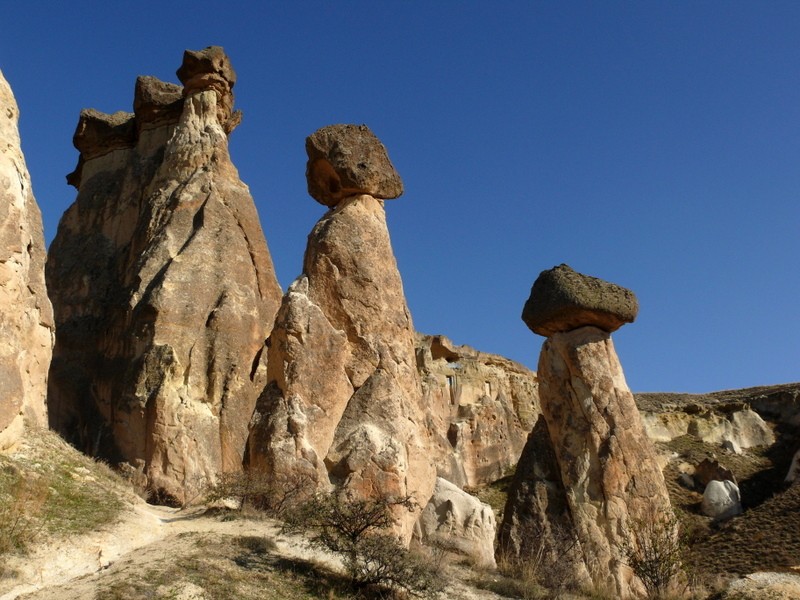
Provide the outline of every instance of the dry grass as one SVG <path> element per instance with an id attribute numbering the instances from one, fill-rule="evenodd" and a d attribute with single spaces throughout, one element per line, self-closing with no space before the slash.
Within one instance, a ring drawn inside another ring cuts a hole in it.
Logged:
<path id="1" fill-rule="evenodd" d="M 32 544 L 47 536 L 66 536 L 85 533 L 115 520 L 125 505 L 121 498 L 127 493 L 125 483 L 106 466 L 90 459 L 69 446 L 55 433 L 45 430 L 29 430 L 24 440 L 13 453 L 0 455 L 0 555 L 12 552 L 23 553 Z"/>

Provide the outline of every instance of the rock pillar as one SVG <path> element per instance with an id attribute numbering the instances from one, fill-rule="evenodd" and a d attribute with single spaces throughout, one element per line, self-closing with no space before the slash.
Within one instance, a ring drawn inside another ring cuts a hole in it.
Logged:
<path id="1" fill-rule="evenodd" d="M 22 434 L 24 422 L 34 426 L 47 426 L 45 401 L 48 371 L 52 353 L 54 324 L 51 304 L 46 292 L 44 275 L 45 251 L 41 214 L 32 192 L 31 181 L 21 149 L 18 127 L 19 110 L 11 89 L 0 71 L 0 450 L 6 449 L 15 443 Z"/>
<path id="2" fill-rule="evenodd" d="M 77 169 L 67 178 L 80 192 L 63 217 L 48 258 L 47 275 L 54 303 L 58 331 L 50 384 L 51 425 L 81 450 L 125 466 L 152 498 L 179 504 L 190 500 L 221 472 L 241 470 L 250 419 L 266 373 L 262 352 L 282 296 L 253 201 L 228 154 L 228 135 L 241 117 L 232 110 L 235 74 L 222 48 L 212 46 L 199 52 L 187 51 L 178 74 L 183 87 L 140 76 L 136 84 L 133 114 L 83 111 L 73 142 L 81 152 Z"/>
<path id="3" fill-rule="evenodd" d="M 540 275 L 534 284 L 522 318 L 533 331 L 548 337 L 542 348 L 538 367 L 540 402 L 556 461 L 571 521 L 580 545 L 585 567 L 594 584 L 622 597 L 636 594 L 641 588 L 626 563 L 624 548 L 632 538 L 631 531 L 640 523 L 669 514 L 671 506 L 663 477 L 612 343 L 610 333 L 635 318 L 638 308 L 635 296 L 629 290 L 575 272 L 564 264 Z"/>
<path id="4" fill-rule="evenodd" d="M 302 274 L 291 286 L 284 297 L 269 344 L 267 386 L 259 400 L 251 428 L 249 454 L 251 467 L 279 478 L 303 474 L 323 488 L 333 485 L 362 497 L 380 493 L 398 496 L 413 495 L 421 507 L 426 505 L 435 484 L 435 471 L 428 448 L 420 384 L 415 361 L 415 334 L 389 237 L 382 198 L 393 198 L 402 194 L 402 184 L 380 141 L 365 126 L 339 125 L 322 128 L 306 139 L 308 191 L 319 203 L 331 207 L 309 234 Z M 408 541 L 418 513 L 398 512 L 400 534 Z"/>

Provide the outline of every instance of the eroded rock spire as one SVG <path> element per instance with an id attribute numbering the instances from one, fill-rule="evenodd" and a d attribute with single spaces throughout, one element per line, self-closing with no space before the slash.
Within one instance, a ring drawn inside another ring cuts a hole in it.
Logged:
<path id="1" fill-rule="evenodd" d="M 331 207 L 309 234 L 302 275 L 291 285 L 283 300 L 271 338 L 268 357 L 268 384 L 259 401 L 249 441 L 250 466 L 279 478 L 303 472 L 323 488 L 333 485 L 362 497 L 383 493 L 396 496 L 413 495 L 422 507 L 431 495 L 435 481 L 435 471 L 428 452 L 419 378 L 415 362 L 415 334 L 389 237 L 383 203 L 377 196 L 398 196 L 403 187 L 382 145 L 365 126 L 335 125 L 317 131 L 307 139 L 309 192 L 319 201 Z M 402 510 L 400 532 L 408 541 L 417 514 Z"/>
<path id="2" fill-rule="evenodd" d="M 524 520 L 519 517 L 527 512 L 539 530 L 546 531 L 566 516 L 562 509 L 551 510 L 518 506 L 525 502 L 544 502 L 545 506 L 565 505 L 568 512 L 567 530 L 574 532 L 585 567 L 581 577 L 590 577 L 595 584 L 621 597 L 628 597 L 640 587 L 626 563 L 625 548 L 631 539 L 633 528 L 659 521 L 671 512 L 670 502 L 663 477 L 612 343 L 610 332 L 635 318 L 639 306 L 632 292 L 601 280 L 577 273 L 564 264 L 541 274 L 534 284 L 522 317 L 533 331 L 548 336 L 541 350 L 538 369 L 541 410 L 545 420 L 539 429 L 547 434 L 558 467 L 557 480 L 537 494 L 535 490 L 547 469 L 538 469 L 522 461 L 516 475 L 515 492 L 509 497 L 501 542 L 513 550 Z M 565 503 L 556 498 L 546 499 L 549 493 L 563 494 Z M 532 436 L 528 444 L 547 442 Z"/>
<path id="3" fill-rule="evenodd" d="M 240 471 L 251 415 L 266 372 L 262 351 L 282 296 L 251 195 L 230 160 L 227 136 L 237 119 L 232 109 L 235 75 L 221 47 L 211 47 L 199 52 L 187 51 L 178 73 L 184 87 L 141 76 L 136 82 L 133 113 L 105 114 L 83 110 L 74 140 L 81 153 L 77 170 L 69 177 L 80 193 L 62 218 L 46 267 L 58 328 L 50 385 L 51 425 L 88 453 L 127 466 L 136 482 L 156 498 L 178 503 L 187 501 L 222 471 Z"/>
<path id="4" fill-rule="evenodd" d="M 41 214 L 32 192 L 31 181 L 21 149 L 18 127 L 19 111 L 12 90 L 0 71 L 0 450 L 8 448 L 20 438 L 25 422 L 33 426 L 46 426 L 46 382 L 53 346 L 53 317 L 51 304 L 46 292 L 44 275 L 45 251 Z"/>

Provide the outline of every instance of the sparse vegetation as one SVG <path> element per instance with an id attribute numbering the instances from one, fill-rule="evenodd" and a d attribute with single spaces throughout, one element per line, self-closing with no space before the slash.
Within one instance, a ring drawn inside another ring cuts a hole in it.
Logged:
<path id="1" fill-rule="evenodd" d="M 671 513 L 653 513 L 644 518 L 635 520 L 631 524 L 631 537 L 624 549 L 626 562 L 643 584 L 648 594 L 648 598 L 655 599 L 665 598 L 675 587 L 682 572 L 682 564 L 685 558 L 685 546 L 680 532 L 678 519 Z"/>
<path id="2" fill-rule="evenodd" d="M 217 482 L 209 486 L 206 493 L 206 502 L 215 503 L 233 499 L 240 509 L 251 508 L 277 518 L 281 518 L 290 509 L 302 503 L 314 494 L 315 485 L 310 476 L 302 474 L 278 475 L 268 475 L 259 472 L 248 471 L 224 473 L 219 475 Z"/>
<path id="3" fill-rule="evenodd" d="M 380 594 L 384 592 L 401 592 L 408 595 L 423 597 L 434 595 L 439 589 L 440 579 L 435 570 L 420 557 L 405 548 L 399 539 L 390 533 L 390 528 L 397 523 L 392 512 L 400 510 L 414 510 L 417 505 L 410 496 L 398 498 L 383 496 L 371 499 L 360 499 L 344 493 L 318 493 L 293 511 L 288 512 L 284 531 L 307 534 L 312 545 L 339 555 L 342 559 L 354 591 L 375 590 Z"/>
<path id="4" fill-rule="evenodd" d="M 96 462 L 67 445 L 57 434 L 46 430 L 31 430 L 15 453 L 0 456 L 0 555 L 15 552 L 22 553 L 41 536 L 64 536 L 85 533 L 113 521 L 123 508 L 124 502 L 120 499 L 124 484 L 107 466 Z"/>

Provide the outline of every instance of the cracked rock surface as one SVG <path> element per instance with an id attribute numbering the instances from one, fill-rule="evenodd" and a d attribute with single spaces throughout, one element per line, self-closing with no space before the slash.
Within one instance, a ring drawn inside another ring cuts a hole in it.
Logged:
<path id="1" fill-rule="evenodd" d="M 250 418 L 266 372 L 263 349 L 282 295 L 251 195 L 231 161 L 228 147 L 234 75 L 221 48 L 186 54 L 180 73 L 191 85 L 190 89 L 141 77 L 136 85 L 135 113 L 126 117 L 82 113 L 75 144 L 82 154 L 70 181 L 79 189 L 78 197 L 62 218 L 48 258 L 47 277 L 53 300 L 58 332 L 50 378 L 50 424 L 78 448 L 124 466 L 141 489 L 164 502 L 186 502 L 222 471 L 240 471 Z"/>
<path id="2" fill-rule="evenodd" d="M 0 71 L 0 450 L 10 447 L 21 437 L 25 420 L 32 426 L 46 426 L 45 404 L 47 375 L 53 347 L 53 319 L 51 303 L 47 296 L 44 276 L 45 248 L 40 210 L 32 193 L 31 181 L 21 149 L 18 127 L 19 111 L 11 88 Z"/>

